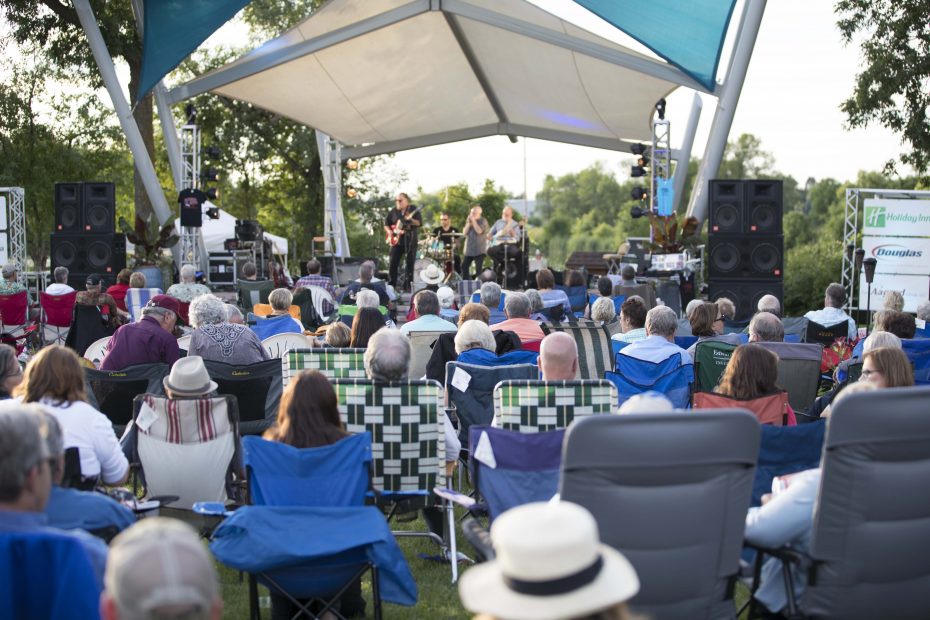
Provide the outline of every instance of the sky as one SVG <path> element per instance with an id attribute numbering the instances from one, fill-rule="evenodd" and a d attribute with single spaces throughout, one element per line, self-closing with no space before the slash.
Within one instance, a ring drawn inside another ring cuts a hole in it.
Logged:
<path id="1" fill-rule="evenodd" d="M 844 115 L 838 107 L 851 93 L 859 60 L 858 45 L 843 46 L 830 0 L 769 0 L 731 129 L 730 140 L 745 132 L 760 137 L 763 149 L 774 154 L 777 169 L 796 178 L 802 186 L 808 177 L 853 180 L 859 170 L 881 170 L 886 160 L 902 152 L 899 138 L 879 126 L 849 131 L 844 128 Z M 579 171 L 600 160 L 621 181 L 627 178 L 632 155 L 530 139 L 512 144 L 505 135 L 397 153 L 394 164 L 409 174 L 405 190 L 434 192 L 444 186 L 464 181 L 477 193 L 487 177 L 514 194 L 522 194 L 525 187 L 531 199 L 540 189 L 547 174 L 558 176 Z M 692 90 L 680 88 L 668 99 L 667 117 L 671 122 L 672 146 L 677 148 L 685 129 L 693 95 Z M 715 97 L 702 95 L 703 111 L 692 156 L 702 155 L 716 104 Z M 587 18 L 582 25 L 600 34 L 608 34 L 614 29 L 570 2 L 577 11 L 562 16 L 570 19 Z M 535 0 L 547 9 L 557 8 L 561 0 Z"/>

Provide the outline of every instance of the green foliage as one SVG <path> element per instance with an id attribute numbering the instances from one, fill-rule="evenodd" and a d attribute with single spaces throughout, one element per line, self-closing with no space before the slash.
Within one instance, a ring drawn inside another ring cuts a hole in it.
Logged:
<path id="1" fill-rule="evenodd" d="M 850 127 L 864 127 L 876 122 L 900 135 L 912 150 L 900 155 L 901 161 L 912 166 L 919 174 L 926 175 L 930 166 L 930 90 L 927 86 L 930 75 L 930 0 L 839 0 L 836 5 L 839 29 L 846 44 L 860 40 L 862 70 L 856 77 L 852 94 L 841 106 Z M 892 158 L 886 165 L 886 174 L 894 171 L 896 162 Z"/>
<path id="2" fill-rule="evenodd" d="M 830 283 L 838 280 L 841 269 L 842 258 L 844 250 L 841 239 L 823 236 L 817 240 L 803 245 L 798 245 L 786 251 L 784 289 L 784 307 L 786 316 L 800 316 L 809 310 L 819 307 L 823 292 Z"/>
<path id="3" fill-rule="evenodd" d="M 134 226 L 130 226 L 129 222 L 123 217 L 119 217 L 119 229 L 135 247 L 136 259 L 136 266 L 143 265 L 157 265 L 164 249 L 174 247 L 179 241 L 179 237 L 176 233 L 173 220 L 163 226 L 159 226 L 157 218 L 153 213 L 146 219 L 136 216 Z"/>

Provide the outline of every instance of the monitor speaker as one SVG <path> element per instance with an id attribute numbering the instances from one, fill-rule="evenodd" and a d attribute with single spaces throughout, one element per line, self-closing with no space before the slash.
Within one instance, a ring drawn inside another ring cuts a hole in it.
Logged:
<path id="1" fill-rule="evenodd" d="M 51 259 L 52 269 L 61 266 L 68 268 L 71 277 L 78 281 L 93 273 L 109 276 L 111 285 L 117 273 L 126 267 L 126 243 L 124 235 L 111 233 L 92 234 L 84 233 L 52 233 L 51 238 Z"/>
<path id="2" fill-rule="evenodd" d="M 733 301 L 736 307 L 736 315 L 733 320 L 740 321 L 751 318 L 757 308 L 759 300 L 768 293 L 777 297 L 781 306 L 783 307 L 783 283 L 779 281 L 740 281 L 721 281 L 709 283 L 708 292 L 708 301 L 715 301 L 720 298 L 724 297 Z"/>
<path id="3" fill-rule="evenodd" d="M 780 280 L 783 272 L 783 235 L 765 235 L 749 236 L 733 234 L 734 235 L 710 235 L 706 256 L 708 271 L 708 280 L 743 278 Z"/>

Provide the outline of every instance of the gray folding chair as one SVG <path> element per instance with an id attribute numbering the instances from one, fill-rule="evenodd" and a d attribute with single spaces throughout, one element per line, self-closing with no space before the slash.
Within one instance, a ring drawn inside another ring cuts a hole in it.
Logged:
<path id="1" fill-rule="evenodd" d="M 211 379 L 218 383 L 218 394 L 235 396 L 238 402 L 239 420 L 239 428 L 242 435 L 261 434 L 274 423 L 283 391 L 282 372 L 282 360 L 270 359 L 248 365 L 236 366 L 212 360 L 205 360 L 204 364 Z"/>
<path id="2" fill-rule="evenodd" d="M 794 411 L 806 411 L 816 399 L 820 380 L 820 368 L 823 348 L 821 344 L 813 343 L 759 342 L 759 344 L 779 356 L 777 382 L 780 387 L 788 392 L 789 402 Z"/>
<path id="3" fill-rule="evenodd" d="M 750 501 L 761 431 L 755 418 L 745 410 L 706 410 L 699 412 L 586 417 L 575 421 L 567 430 L 560 485 L 561 498 L 585 506 L 597 520 L 602 541 L 621 551 L 631 562 L 640 578 L 641 590 L 630 602 L 633 609 L 657 620 L 736 618 L 732 589 L 738 570 L 746 514 Z"/>
<path id="4" fill-rule="evenodd" d="M 412 331 L 407 334 L 411 349 L 411 355 L 408 376 L 412 379 L 421 379 L 426 373 L 426 367 L 432 353 L 432 347 L 442 333 L 447 332 L 433 331 Z"/>

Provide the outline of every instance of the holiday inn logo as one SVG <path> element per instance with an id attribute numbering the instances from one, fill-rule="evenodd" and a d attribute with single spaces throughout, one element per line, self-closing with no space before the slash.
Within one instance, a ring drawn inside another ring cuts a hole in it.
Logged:
<path id="1" fill-rule="evenodd" d="M 886 211 L 885 207 L 882 206 L 878 207 L 865 207 L 865 215 L 866 225 L 870 227 L 882 228 L 885 227 L 886 217 Z"/>

